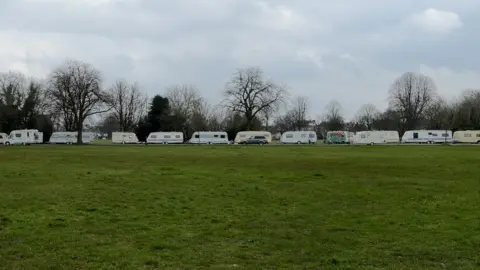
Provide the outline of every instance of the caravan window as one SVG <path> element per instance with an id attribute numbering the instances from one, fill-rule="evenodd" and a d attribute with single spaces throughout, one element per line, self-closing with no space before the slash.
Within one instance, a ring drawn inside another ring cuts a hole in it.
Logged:
<path id="1" fill-rule="evenodd" d="M 226 136 L 225 135 L 221 135 L 220 138 L 226 138 Z"/>
<path id="2" fill-rule="evenodd" d="M 164 135 L 164 138 L 171 138 L 171 136 L 169 135 Z"/>
<path id="3" fill-rule="evenodd" d="M 301 138 L 307 138 L 307 134 L 301 134 Z"/>
<path id="4" fill-rule="evenodd" d="M 444 137 L 448 137 L 448 134 L 447 133 L 443 133 L 442 136 Z"/>
<path id="5" fill-rule="evenodd" d="M 243 134 L 238 137 L 242 138 L 245 138 L 246 136 L 247 135 Z"/>
<path id="6" fill-rule="evenodd" d="M 153 139 L 158 137 L 155 135 L 151 135 L 151 139 L 152 137 Z"/>
<path id="7" fill-rule="evenodd" d="M 418 132 L 414 132 L 416 133 L 413 133 L 413 137 L 414 139 L 418 139 Z"/>
<path id="8" fill-rule="evenodd" d="M 480 137 L 480 133 L 478 133 L 477 132 L 476 137 Z"/>
<path id="9" fill-rule="evenodd" d="M 472 134 L 464 134 L 464 137 L 472 137 Z M 477 133 L 477 135 L 478 135 L 478 134 Z"/>
<path id="10" fill-rule="evenodd" d="M 197 134 L 193 137 L 195 138 L 199 138 L 199 135 Z"/>
<path id="11" fill-rule="evenodd" d="M 214 138 L 218 138 L 219 135 L 216 135 L 215 133 Z"/>
<path id="12" fill-rule="evenodd" d="M 361 136 L 362 139 L 366 138 L 366 136 L 367 135 L 363 134 Z"/>
<path id="13" fill-rule="evenodd" d="M 181 136 L 179 135 L 174 136 L 177 138 L 181 138 Z"/>
<path id="14" fill-rule="evenodd" d="M 309 138 L 314 138 L 317 136 L 313 133 L 310 133 L 309 136 Z"/>
<path id="15" fill-rule="evenodd" d="M 21 138 L 21 134 L 20 133 L 16 133 L 15 136 L 17 138 Z"/>
<path id="16" fill-rule="evenodd" d="M 126 138 L 128 136 L 124 134 L 123 137 Z"/>
<path id="17" fill-rule="evenodd" d="M 288 134 L 287 133 L 286 138 L 293 138 L 293 134 Z"/>
<path id="18" fill-rule="evenodd" d="M 435 133 L 430 134 L 435 137 L 438 135 Z"/>
<path id="19" fill-rule="evenodd" d="M 2 134 L 1 136 L 0 134 L 0 139 L 4 139 Z"/>

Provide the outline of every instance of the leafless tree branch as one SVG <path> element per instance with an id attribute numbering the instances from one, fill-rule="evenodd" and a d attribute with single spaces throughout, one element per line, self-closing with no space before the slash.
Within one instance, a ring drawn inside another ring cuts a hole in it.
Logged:
<path id="1" fill-rule="evenodd" d="M 247 129 L 251 129 L 254 118 L 261 113 L 267 111 L 274 109 L 276 105 L 284 101 L 287 93 L 285 87 L 276 84 L 270 81 L 264 80 L 262 71 L 257 68 L 248 68 L 240 70 L 236 73 L 234 75 L 229 83 L 227 83 L 225 93 L 224 91 L 225 98 L 223 102 L 224 107 L 234 112 L 242 113 L 245 117 L 247 122 Z"/>
<path id="2" fill-rule="evenodd" d="M 78 130 L 77 139 L 77 143 L 82 143 L 82 136 L 83 124 L 86 118 L 93 115 L 109 111 L 114 103 L 109 95 L 102 88 L 102 81 L 100 72 L 88 64 L 79 61 L 71 60 L 67 60 L 64 65 L 54 70 L 50 76 L 48 93 L 51 100 L 53 109 L 60 112 L 63 116 L 68 125 L 74 125 L 74 128 Z"/>

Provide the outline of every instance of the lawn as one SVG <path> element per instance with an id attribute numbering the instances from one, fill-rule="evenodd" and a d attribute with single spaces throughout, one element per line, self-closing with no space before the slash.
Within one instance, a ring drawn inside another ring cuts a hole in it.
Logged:
<path id="1" fill-rule="evenodd" d="M 431 146 L 376 146 L 370 147 L 324 146 L 54 146 L 0 147 L 0 269 L 140 269 L 145 268 L 174 269 L 261 269 L 469 269 L 480 268 L 480 147 Z"/>

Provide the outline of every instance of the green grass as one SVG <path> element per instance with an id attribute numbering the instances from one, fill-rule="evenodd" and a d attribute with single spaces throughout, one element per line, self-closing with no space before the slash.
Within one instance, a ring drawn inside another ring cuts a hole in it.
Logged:
<path id="1" fill-rule="evenodd" d="M 423 146 L 324 147 L 304 146 L 211 146 L 31 146 L 0 148 L 0 269 L 7 269 L 203 269 L 261 269 L 469 269 L 480 268 L 480 147 Z"/>

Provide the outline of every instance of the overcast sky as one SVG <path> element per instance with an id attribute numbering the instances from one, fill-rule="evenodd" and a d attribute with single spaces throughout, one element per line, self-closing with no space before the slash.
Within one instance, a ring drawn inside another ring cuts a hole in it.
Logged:
<path id="1" fill-rule="evenodd" d="M 459 95 L 464 88 L 480 88 L 479 47 L 480 1 L 468 0 L 405 0 L 401 1 L 381 0 L 342 0 L 332 1 L 316 0 L 278 1 L 228 0 L 178 0 L 174 1 L 146 0 L 0 0 L 0 71 L 17 70 L 35 76 L 46 76 L 50 70 L 68 57 L 90 63 L 102 71 L 107 85 L 119 77 L 138 81 L 149 95 L 162 94 L 167 86 L 178 84 L 195 84 L 210 103 L 218 102 L 225 83 L 237 68 L 254 66 L 262 68 L 267 76 L 276 81 L 288 84 L 291 96 L 306 96 L 309 100 L 312 119 L 323 113 L 325 105 L 333 100 L 340 102 L 347 117 L 353 116 L 362 104 L 372 103 L 381 109 L 385 108 L 388 88 L 393 80 L 405 71 L 419 71 L 433 78 L 440 93 L 448 98 Z"/>

